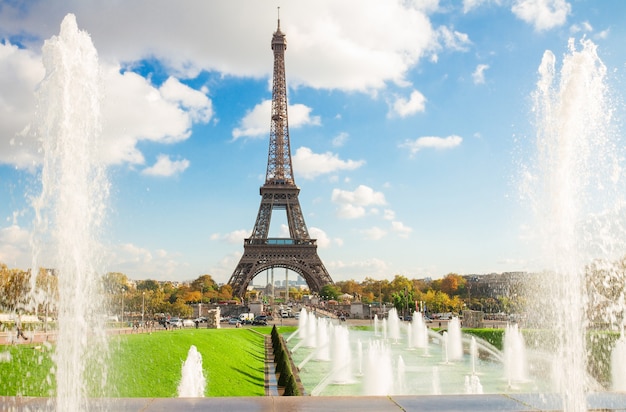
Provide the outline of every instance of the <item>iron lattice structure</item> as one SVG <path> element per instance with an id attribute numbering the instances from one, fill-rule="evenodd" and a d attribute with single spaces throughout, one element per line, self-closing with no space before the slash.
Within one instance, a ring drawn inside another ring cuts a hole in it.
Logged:
<path id="1" fill-rule="evenodd" d="M 243 297 L 249 284 L 256 275 L 270 268 L 285 268 L 295 272 L 303 277 L 312 292 L 319 292 L 325 284 L 334 283 L 317 253 L 316 239 L 311 239 L 306 226 L 298 198 L 300 190 L 295 184 L 292 165 L 288 123 L 287 99 L 284 57 L 287 44 L 285 35 L 281 32 L 279 18 L 277 30 L 273 35 L 271 46 L 274 56 L 271 122 L 268 161 L 265 184 L 260 188 L 261 204 L 251 236 L 244 240 L 244 253 L 232 275 L 228 283 L 232 286 L 234 295 Z M 272 214 L 274 210 L 284 210 L 286 214 L 289 230 L 289 238 L 268 238 Z"/>

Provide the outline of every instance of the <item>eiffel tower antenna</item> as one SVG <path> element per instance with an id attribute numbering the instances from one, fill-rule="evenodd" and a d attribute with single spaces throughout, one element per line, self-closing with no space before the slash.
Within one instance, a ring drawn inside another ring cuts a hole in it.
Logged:
<path id="1" fill-rule="evenodd" d="M 265 183 L 260 189 L 261 201 L 256 221 L 250 237 L 244 240 L 244 252 L 228 283 L 233 287 L 233 295 L 243 297 L 252 279 L 261 272 L 274 268 L 284 268 L 295 272 L 304 278 L 311 292 L 319 292 L 322 287 L 333 282 L 317 253 L 316 239 L 311 239 L 298 200 L 300 189 L 296 186 L 293 174 L 288 123 L 288 108 L 284 58 L 287 47 L 286 35 L 280 31 L 280 16 L 278 13 L 278 24 L 270 45 L 274 55 L 271 119 L 267 168 Z M 274 210 L 285 211 L 289 230 L 289 238 L 268 238 L 271 219 Z"/>

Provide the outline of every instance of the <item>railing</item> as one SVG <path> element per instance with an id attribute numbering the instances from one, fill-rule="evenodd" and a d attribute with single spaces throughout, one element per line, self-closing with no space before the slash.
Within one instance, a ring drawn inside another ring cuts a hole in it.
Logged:
<path id="1" fill-rule="evenodd" d="M 249 238 L 245 240 L 244 244 L 249 245 L 268 245 L 272 246 L 274 245 L 278 246 L 289 245 L 316 245 L 316 239 L 304 239 L 282 238 L 275 238 L 259 239 Z"/>

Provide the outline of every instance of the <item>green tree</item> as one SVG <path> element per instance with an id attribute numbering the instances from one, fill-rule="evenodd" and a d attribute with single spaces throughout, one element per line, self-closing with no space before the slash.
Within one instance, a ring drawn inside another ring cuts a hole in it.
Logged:
<path id="1" fill-rule="evenodd" d="M 338 286 L 337 286 L 333 284 L 328 284 L 324 286 L 321 288 L 319 295 L 325 297 L 326 299 L 330 299 L 335 300 L 338 298 L 341 293 L 341 291 Z"/>

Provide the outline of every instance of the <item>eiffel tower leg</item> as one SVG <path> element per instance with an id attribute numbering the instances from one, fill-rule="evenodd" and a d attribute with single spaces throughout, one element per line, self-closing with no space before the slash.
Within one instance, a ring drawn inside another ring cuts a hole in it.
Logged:
<path id="1" fill-rule="evenodd" d="M 271 268 L 285 268 L 295 272 L 304 278 L 311 292 L 319 293 L 324 286 L 333 282 L 317 253 L 317 247 L 312 241 L 304 244 L 267 244 L 263 242 L 254 243 L 251 239 L 247 239 L 244 248 L 244 254 L 240 260 L 229 281 L 235 296 L 244 297 L 249 284 L 257 274 Z"/>

